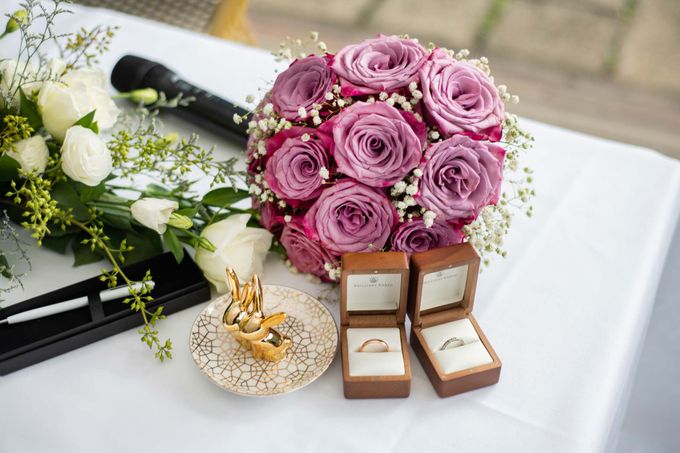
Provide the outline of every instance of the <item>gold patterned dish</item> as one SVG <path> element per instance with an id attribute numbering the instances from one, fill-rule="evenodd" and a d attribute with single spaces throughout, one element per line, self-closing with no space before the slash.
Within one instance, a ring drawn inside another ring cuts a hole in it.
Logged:
<path id="1" fill-rule="evenodd" d="M 327 370 L 336 354 L 338 342 L 337 326 L 328 309 L 313 297 L 296 289 L 274 285 L 263 285 L 264 297 L 267 308 L 274 312 L 285 312 L 288 316 L 276 329 L 291 338 L 292 346 L 283 360 L 277 363 L 258 360 L 227 331 L 222 323 L 222 317 L 232 295 L 227 294 L 214 300 L 200 313 L 193 325 L 190 340 L 190 346 L 193 358 L 200 370 L 217 385 L 231 392 L 247 396 L 269 396 L 292 392 L 312 382 Z"/>

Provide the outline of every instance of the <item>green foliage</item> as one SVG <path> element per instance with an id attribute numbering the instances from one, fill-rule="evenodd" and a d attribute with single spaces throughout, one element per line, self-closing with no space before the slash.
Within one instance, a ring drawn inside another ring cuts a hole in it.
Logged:
<path id="1" fill-rule="evenodd" d="M 0 155 L 12 148 L 14 144 L 24 139 L 29 138 L 34 130 L 29 123 L 29 120 L 23 116 L 9 114 L 2 117 L 2 128 L 0 131 Z"/>
<path id="2" fill-rule="evenodd" d="M 201 200 L 204 205 L 220 207 L 228 207 L 250 196 L 249 192 L 245 190 L 229 187 L 225 187 L 216 189 L 215 189 L 205 194 Z"/>
<path id="3" fill-rule="evenodd" d="M 183 247 L 181 243 L 173 231 L 173 228 L 168 227 L 166 231 L 163 236 L 165 244 L 173 254 L 178 264 L 181 262 L 184 256 L 184 251 Z"/>
<path id="4" fill-rule="evenodd" d="M 23 89 L 19 89 L 20 99 L 20 113 L 26 120 L 33 130 L 39 130 L 43 126 L 42 119 L 38 111 L 36 104 L 27 97 Z"/>
<path id="5" fill-rule="evenodd" d="M 6 182 L 10 181 L 18 176 L 18 172 L 20 167 L 19 163 L 14 159 L 7 155 L 0 155 L 0 182 Z"/>
<path id="6" fill-rule="evenodd" d="M 74 123 L 74 126 L 81 126 L 88 129 L 92 130 L 95 134 L 99 134 L 99 127 L 97 123 L 94 119 L 95 111 L 93 110 L 84 116 Z"/>

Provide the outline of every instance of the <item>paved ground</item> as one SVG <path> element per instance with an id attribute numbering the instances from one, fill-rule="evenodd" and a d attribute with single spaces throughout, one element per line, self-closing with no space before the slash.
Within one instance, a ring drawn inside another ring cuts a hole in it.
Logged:
<path id="1" fill-rule="evenodd" d="M 489 56 L 497 80 L 509 86 L 512 92 L 520 96 L 522 102 L 513 110 L 522 115 L 556 125 L 626 142 L 648 146 L 680 159 L 680 12 L 679 0 L 444 0 L 250 0 L 250 16 L 259 45 L 274 50 L 284 36 L 300 37 L 312 30 L 318 31 L 331 50 L 378 33 L 408 33 L 424 42 L 433 41 L 450 48 L 468 48 L 475 54 Z"/>

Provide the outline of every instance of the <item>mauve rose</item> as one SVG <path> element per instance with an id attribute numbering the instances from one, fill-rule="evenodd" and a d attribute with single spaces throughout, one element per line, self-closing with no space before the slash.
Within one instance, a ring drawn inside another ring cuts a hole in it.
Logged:
<path id="1" fill-rule="evenodd" d="M 312 239 L 317 240 L 325 247 L 339 254 L 350 252 L 379 251 L 385 244 L 396 221 L 396 211 L 387 197 L 382 191 L 366 186 L 350 179 L 343 179 L 330 188 L 323 191 L 321 195 L 310 208 L 303 220 L 306 231 Z"/>
<path id="2" fill-rule="evenodd" d="M 409 253 L 414 253 L 426 251 L 434 248 L 447 246 L 461 243 L 464 237 L 460 228 L 448 224 L 444 221 L 440 220 L 436 220 L 431 227 L 426 227 L 421 217 L 410 222 L 406 221 L 394 232 L 391 242 L 393 250 Z"/>
<path id="3" fill-rule="evenodd" d="M 326 262 L 336 267 L 339 261 L 339 257 L 331 253 L 317 242 L 310 239 L 307 235 L 301 222 L 297 220 L 293 220 L 283 227 L 280 242 L 284 247 L 291 262 L 298 270 L 304 273 L 312 274 L 319 277 L 324 281 L 331 282 L 328 272 L 325 268 Z"/>
<path id="4" fill-rule="evenodd" d="M 318 56 L 312 55 L 305 58 L 296 60 L 290 66 L 278 76 L 271 91 L 271 101 L 276 112 L 283 117 L 291 121 L 296 121 L 300 119 L 298 111 L 303 106 L 307 111 L 311 110 L 314 103 L 325 103 L 325 94 L 331 91 L 336 78 L 330 66 L 334 58 L 330 55 Z"/>
<path id="5" fill-rule="evenodd" d="M 278 235 L 282 231 L 284 223 L 284 214 L 271 202 L 259 203 L 259 200 L 256 205 L 254 202 L 254 207 L 260 211 L 260 224 L 266 229 L 275 235 Z"/>
<path id="6" fill-rule="evenodd" d="M 415 197 L 420 205 L 432 211 L 445 220 L 467 220 L 476 218 L 483 206 L 497 202 L 500 194 L 502 178 L 502 170 L 505 151 L 499 146 L 485 142 L 476 141 L 464 135 L 456 135 L 446 140 L 430 145 L 425 154 L 426 159 L 419 167 L 423 173 L 419 186 L 419 190 Z"/>
<path id="7" fill-rule="evenodd" d="M 376 38 L 366 40 L 361 43 L 347 46 L 338 52 L 333 63 L 333 69 L 341 78 L 341 86 L 343 95 L 350 96 L 392 91 L 408 86 L 410 82 L 416 80 L 418 71 L 427 58 L 427 52 L 422 46 L 412 39 L 404 39 L 393 36 L 380 36 Z"/>
<path id="8" fill-rule="evenodd" d="M 292 206 L 297 207 L 304 201 L 316 198 L 322 192 L 323 179 L 320 172 L 324 168 L 330 171 L 330 161 L 327 149 L 330 138 L 313 128 L 294 128 L 278 134 L 267 142 L 267 158 L 264 176 L 266 181 L 273 192 Z M 305 133 L 308 137 L 306 142 L 302 138 Z"/>
<path id="9" fill-rule="evenodd" d="M 376 187 L 387 187 L 399 181 L 420 162 L 426 138 L 426 127 L 424 122 L 417 121 L 414 115 L 408 112 L 402 112 L 384 102 L 369 103 L 359 102 L 346 109 L 333 119 L 322 126 L 322 130 L 331 129 L 335 146 L 333 153 L 338 171 L 368 185 Z"/>
<path id="10" fill-rule="evenodd" d="M 502 123 L 504 116 L 504 105 L 494 84 L 486 74 L 469 63 L 455 60 L 441 49 L 435 49 L 430 58 L 419 71 L 423 95 L 423 104 L 427 115 L 434 122 L 445 137 L 460 133 L 470 133 L 479 138 L 499 141 L 502 134 Z"/>

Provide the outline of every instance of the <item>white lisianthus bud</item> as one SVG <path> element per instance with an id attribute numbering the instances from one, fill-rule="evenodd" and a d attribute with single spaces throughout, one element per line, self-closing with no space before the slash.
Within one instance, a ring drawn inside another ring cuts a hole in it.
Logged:
<path id="1" fill-rule="evenodd" d="M 95 111 L 94 119 L 101 130 L 109 129 L 114 125 L 120 112 L 107 91 L 108 81 L 105 73 L 97 68 L 87 68 L 70 71 L 65 74 L 59 82 L 49 81 L 43 85 L 37 99 L 37 103 L 45 128 L 56 140 L 63 141 L 67 129 L 88 113 Z"/>
<path id="2" fill-rule="evenodd" d="M 251 216 L 247 214 L 236 214 L 208 226 L 201 232 L 201 237 L 210 241 L 215 247 L 214 253 L 200 247 L 196 252 L 196 262 L 208 280 L 215 285 L 218 292 L 223 293 L 227 291 L 225 268 L 229 266 L 233 268 L 241 281 L 251 280 L 253 274 L 262 275 L 263 264 L 271 244 L 273 235 L 265 229 L 250 227 L 246 226 Z"/>
<path id="3" fill-rule="evenodd" d="M 42 136 L 38 135 L 22 140 L 14 144 L 14 146 L 7 151 L 7 155 L 17 161 L 20 165 L 22 170 L 27 173 L 38 174 L 44 173 L 48 162 L 49 152 L 45 141 Z"/>
<path id="4" fill-rule="evenodd" d="M 155 89 L 151 88 L 143 88 L 141 89 L 134 90 L 129 93 L 131 101 L 139 104 L 148 105 L 152 104 L 158 101 L 159 95 Z"/>
<path id="5" fill-rule="evenodd" d="M 167 225 L 173 213 L 178 207 L 178 202 L 166 199 L 152 198 L 143 198 L 134 202 L 130 208 L 133 218 L 146 227 L 160 234 L 164 234 L 167 228 Z"/>
<path id="6" fill-rule="evenodd" d="M 73 126 L 67 130 L 61 150 L 62 169 L 67 176 L 74 180 L 89 186 L 96 186 L 112 172 L 112 159 L 110 151 L 100 137 L 91 130 L 80 126 Z"/>
<path id="7" fill-rule="evenodd" d="M 178 229 L 183 229 L 185 230 L 190 228 L 194 225 L 192 219 L 184 215 L 179 214 L 174 211 L 170 216 L 170 218 L 166 225 L 168 225 Z"/>

